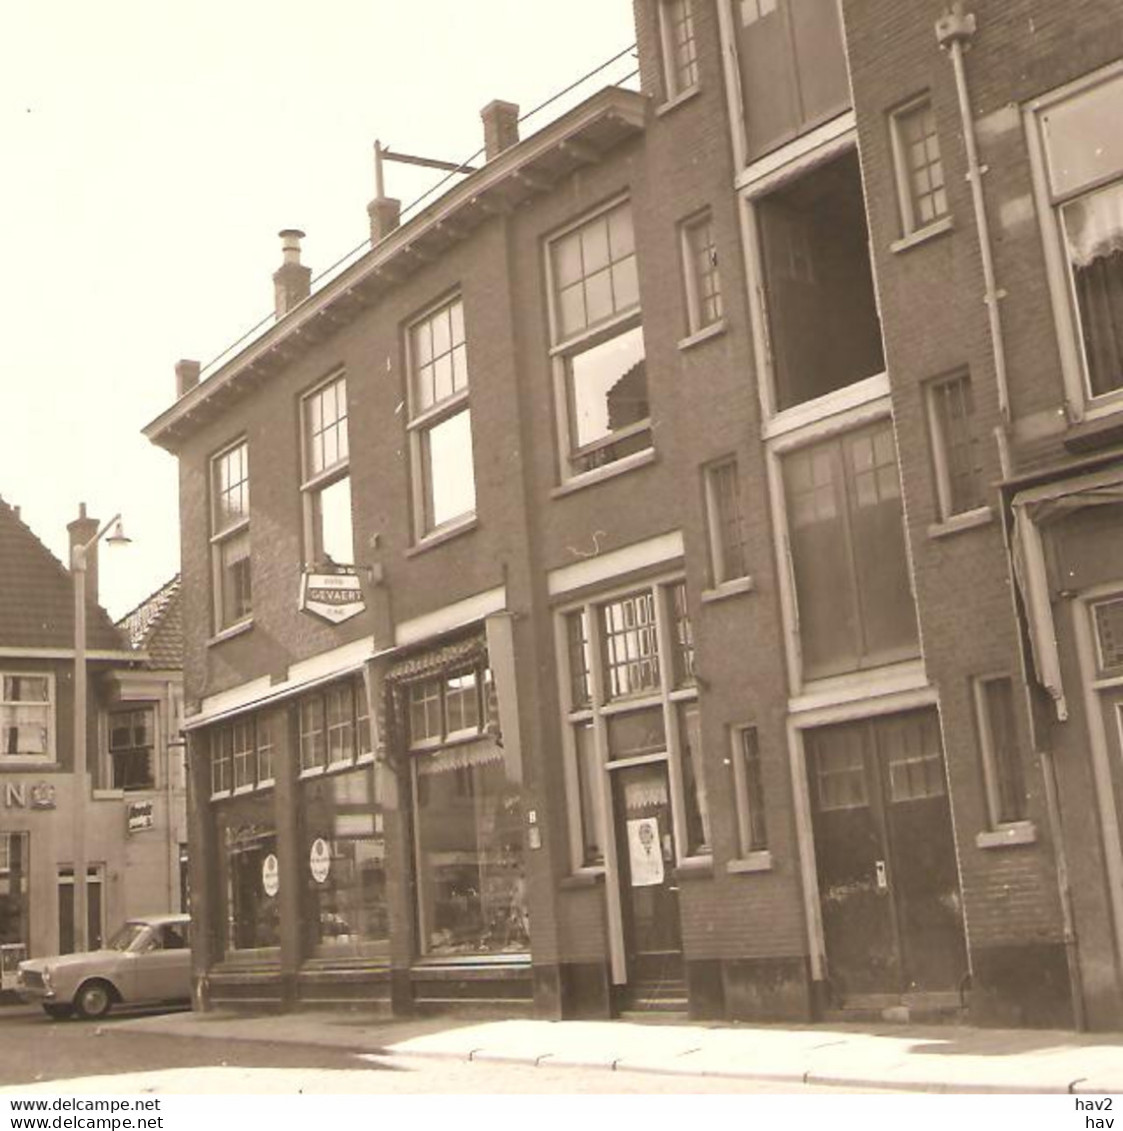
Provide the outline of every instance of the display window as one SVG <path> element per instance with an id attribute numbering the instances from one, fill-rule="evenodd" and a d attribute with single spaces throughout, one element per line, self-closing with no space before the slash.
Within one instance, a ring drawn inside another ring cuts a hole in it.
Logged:
<path id="1" fill-rule="evenodd" d="M 0 988 L 14 988 L 18 962 L 28 957 L 29 917 L 28 860 L 29 834 L 25 832 L 0 833 Z"/>
<path id="2" fill-rule="evenodd" d="M 318 958 L 342 957 L 388 959 L 389 935 L 386 893 L 386 846 L 383 821 L 381 775 L 387 772 L 383 766 L 368 764 L 352 770 L 307 779 L 300 786 L 304 887 L 303 926 L 305 933 L 305 953 Z"/>
<path id="3" fill-rule="evenodd" d="M 220 886 L 227 953 L 251 951 L 279 946 L 279 927 L 280 921 L 278 897 L 280 882 L 278 863 L 273 790 L 227 799 L 214 807 L 219 853 Z"/>

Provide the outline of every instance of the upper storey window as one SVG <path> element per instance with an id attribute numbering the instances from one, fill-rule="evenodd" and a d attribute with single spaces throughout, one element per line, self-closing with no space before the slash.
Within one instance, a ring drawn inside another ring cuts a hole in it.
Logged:
<path id="1" fill-rule="evenodd" d="M 215 629 L 219 631 L 249 619 L 252 613 L 252 598 L 250 556 L 248 445 L 244 439 L 214 457 L 211 462 L 211 528 L 213 595 Z"/>
<path id="2" fill-rule="evenodd" d="M 694 30 L 692 0 L 660 0 L 659 14 L 665 99 L 670 101 L 694 89 L 698 84 L 697 48 Z"/>
<path id="3" fill-rule="evenodd" d="M 757 207 L 765 288 L 766 312 L 777 408 L 781 410 L 811 400 L 882 372 L 884 365 L 880 326 L 869 256 L 868 238 L 857 154 L 852 150 L 785 182 L 780 188 L 760 198 Z"/>
<path id="4" fill-rule="evenodd" d="M 555 238 L 549 246 L 555 368 L 563 445 L 563 478 L 570 478 L 652 447 L 643 332 L 641 322 L 635 247 L 630 204 L 626 201 L 608 207 Z"/>
<path id="5" fill-rule="evenodd" d="M 354 558 L 352 530 L 346 380 L 340 375 L 307 394 L 302 401 L 303 435 L 303 485 L 306 556 L 311 564 L 350 564 Z"/>
<path id="6" fill-rule="evenodd" d="M 1031 139 L 1037 159 L 1040 191 L 1047 199 L 1040 210 L 1051 268 L 1051 287 L 1059 327 L 1070 402 L 1076 414 L 1109 402 L 1117 408 L 1123 395 L 1123 135 L 1118 126 L 1123 117 L 1123 73 L 1084 81 L 1067 90 L 1040 100 L 1031 111 Z"/>
<path id="7" fill-rule="evenodd" d="M 25 759 L 48 761 L 54 757 L 54 723 L 55 717 L 54 694 L 54 681 L 52 675 L 5 672 L 0 674 L 0 763 L 6 760 Z"/>
<path id="8" fill-rule="evenodd" d="M 851 102 L 839 9 L 833 0 L 731 0 L 744 109 L 747 154 L 750 161 L 846 110 Z"/>

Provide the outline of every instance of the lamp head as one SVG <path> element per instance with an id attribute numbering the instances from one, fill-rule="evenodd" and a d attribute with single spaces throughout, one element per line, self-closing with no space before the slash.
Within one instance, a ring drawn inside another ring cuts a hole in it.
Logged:
<path id="1" fill-rule="evenodd" d="M 127 536 L 124 531 L 122 519 L 118 517 L 113 526 L 111 531 L 106 538 L 107 545 L 126 545 L 131 543 L 132 539 Z"/>

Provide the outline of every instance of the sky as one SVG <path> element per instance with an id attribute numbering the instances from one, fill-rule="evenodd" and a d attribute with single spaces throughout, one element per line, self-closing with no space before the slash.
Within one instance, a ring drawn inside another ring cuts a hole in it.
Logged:
<path id="1" fill-rule="evenodd" d="M 174 457 L 148 443 L 140 430 L 173 402 L 177 359 L 213 360 L 272 310 L 272 274 L 281 261 L 279 230 L 304 229 L 303 260 L 317 275 L 368 238 L 374 139 L 400 151 L 460 162 L 483 146 L 479 110 L 495 97 L 515 102 L 527 112 L 634 42 L 631 0 L 567 0 L 560 4 L 507 0 L 327 0 L 198 0 L 176 5 L 155 0 L 38 0 L 4 5 L 0 20 L 0 257 L 0 494 L 62 562 L 68 561 L 66 525 L 85 501 L 88 513 L 104 521 L 120 511 L 132 545 L 100 552 L 100 598 L 115 618 L 137 605 L 179 569 L 177 474 Z M 636 66 L 630 53 L 577 92 L 521 125 L 524 138 L 602 85 L 623 80 Z M 440 175 L 388 163 L 385 190 L 408 204 Z"/>

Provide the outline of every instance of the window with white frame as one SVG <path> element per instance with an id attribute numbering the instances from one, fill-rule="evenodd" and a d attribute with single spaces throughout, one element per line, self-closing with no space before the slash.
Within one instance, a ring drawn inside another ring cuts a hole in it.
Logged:
<path id="1" fill-rule="evenodd" d="M 369 709 L 364 678 L 357 676 L 349 679 L 335 682 L 302 695 L 298 704 L 299 730 L 299 768 L 301 773 L 352 766 L 358 757 L 372 754 Z"/>
<path id="2" fill-rule="evenodd" d="M 974 680 L 974 693 L 989 821 L 992 827 L 1024 820 L 1028 817 L 1025 781 L 1015 715 L 1014 682 L 1007 674 Z"/>
<path id="3" fill-rule="evenodd" d="M 661 41 L 665 99 L 669 101 L 696 87 L 698 83 L 697 47 L 695 38 L 692 7 L 692 0 L 659 0 L 659 22 Z"/>
<path id="4" fill-rule="evenodd" d="M 151 706 L 111 712 L 108 719 L 108 744 L 111 772 L 111 784 L 113 789 L 132 790 L 150 789 L 156 786 L 153 754 L 155 739 L 155 709 Z"/>
<path id="5" fill-rule="evenodd" d="M 890 114 L 890 130 L 903 234 L 907 235 L 922 230 L 948 214 L 948 203 L 935 116 L 930 99 L 925 94 Z"/>
<path id="6" fill-rule="evenodd" d="M 711 850 L 710 817 L 702 758 L 701 724 L 694 671 L 694 651 L 684 582 L 674 581 L 641 587 L 612 597 L 592 600 L 562 613 L 559 622 L 565 659 L 566 698 L 564 704 L 572 859 L 575 868 L 597 866 L 603 862 L 605 837 L 602 797 L 609 786 L 605 774 L 634 760 L 669 762 L 678 827 L 678 856 L 707 856 Z"/>
<path id="7" fill-rule="evenodd" d="M 737 820 L 737 849 L 740 859 L 768 849 L 768 836 L 757 730 L 754 726 L 734 728 L 731 733 L 730 778 Z"/>
<path id="8" fill-rule="evenodd" d="M 609 206 L 553 239 L 548 246 L 557 399 L 564 478 L 573 477 L 651 448 L 651 425 L 632 216 L 628 200 Z"/>
<path id="9" fill-rule="evenodd" d="M 917 624 L 906 546 L 900 485 L 892 423 L 887 419 L 799 447 L 783 457 L 782 470 L 786 495 L 788 536 L 794 580 L 803 678 L 810 679 L 856 671 L 915 657 L 919 652 Z"/>
<path id="10" fill-rule="evenodd" d="M 708 211 L 683 223 L 681 227 L 682 250 L 689 330 L 692 334 L 721 321 L 723 314 L 723 303 L 717 251 L 711 215 Z"/>
<path id="11" fill-rule="evenodd" d="M 1095 602 L 1091 607 L 1096 642 L 1097 666 L 1100 672 L 1114 674 L 1123 670 L 1123 596 L 1116 595 L 1107 599 Z"/>
<path id="12" fill-rule="evenodd" d="M 305 553 L 309 565 L 352 564 L 354 557 L 352 529 L 346 377 L 337 376 L 304 396 L 301 400 Z"/>
<path id="13" fill-rule="evenodd" d="M 484 696 L 489 673 L 478 668 L 453 674 L 446 674 L 413 682 L 407 687 L 407 706 L 411 750 L 440 746 L 447 742 L 477 737 L 484 731 L 486 722 Z"/>
<path id="14" fill-rule="evenodd" d="M 703 470 L 712 580 L 715 587 L 746 576 L 747 566 L 742 519 L 738 467 L 736 459 L 732 457 L 710 465 Z"/>
<path id="15" fill-rule="evenodd" d="M 1042 206 L 1039 210 L 1050 268 L 1050 286 L 1059 327 L 1070 402 L 1077 412 L 1105 397 L 1116 407 L 1123 392 L 1123 135 L 1118 127 L 1123 114 L 1123 74 L 1117 65 L 1038 101 L 1030 114 L 1031 145 Z"/>
<path id="16" fill-rule="evenodd" d="M 248 620 L 252 614 L 249 496 L 248 443 L 243 439 L 211 459 L 211 532 L 214 612 L 216 632 Z"/>
<path id="17" fill-rule="evenodd" d="M 54 678 L 49 674 L 2 672 L 0 676 L 0 765 L 6 760 L 25 760 L 50 761 L 54 758 L 55 730 Z"/>
<path id="18" fill-rule="evenodd" d="M 409 327 L 409 406 L 415 536 L 420 539 L 465 521 L 475 514 L 476 500 L 469 399 L 469 380 L 463 304 L 459 295 L 424 315 Z"/>
<path id="19" fill-rule="evenodd" d="M 977 435 L 973 394 L 969 375 L 962 373 L 928 383 L 925 390 L 931 447 L 940 517 L 944 520 L 983 507 L 984 501 L 980 443 Z"/>
<path id="20" fill-rule="evenodd" d="M 210 761 L 211 789 L 212 796 L 221 797 L 271 787 L 274 783 L 273 755 L 276 729 L 280 724 L 280 716 L 273 710 L 262 709 L 210 728 L 207 737 Z"/>

